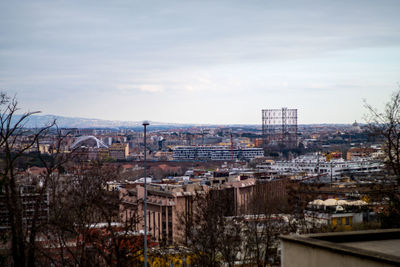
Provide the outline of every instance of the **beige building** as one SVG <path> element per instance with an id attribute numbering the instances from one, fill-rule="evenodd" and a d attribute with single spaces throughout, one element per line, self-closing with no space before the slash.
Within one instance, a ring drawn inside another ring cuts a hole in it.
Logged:
<path id="1" fill-rule="evenodd" d="M 360 158 L 373 156 L 372 155 L 377 152 L 377 149 L 371 148 L 360 148 L 356 147 L 358 148 L 352 148 L 347 151 L 346 158 L 347 160 L 351 160 L 355 158 Z"/>
<path id="2" fill-rule="evenodd" d="M 117 160 L 125 160 L 129 155 L 129 146 L 128 144 L 114 143 L 108 148 L 109 154 L 110 157 Z"/>
<path id="3" fill-rule="evenodd" d="M 202 186 L 194 184 L 186 185 L 182 186 L 178 185 L 159 184 L 159 185 L 151 184 L 147 186 L 147 232 L 158 242 L 169 244 L 176 241 L 183 236 L 183 229 L 180 229 L 180 218 L 188 215 L 191 211 L 191 206 L 195 195 L 195 191 L 203 191 Z M 134 184 L 130 185 L 126 185 L 120 189 L 120 216 L 122 221 L 128 221 L 133 218 L 138 218 L 138 223 L 135 230 L 144 230 L 143 210 L 144 188 L 143 184 Z"/>
<path id="4" fill-rule="evenodd" d="M 212 185 L 200 185 L 200 183 L 188 184 L 147 184 L 147 230 L 153 237 L 156 241 L 168 243 L 174 242 L 184 237 L 183 230 L 180 226 L 182 223 L 182 218 L 191 214 L 195 195 L 200 192 L 208 192 L 211 188 L 224 191 L 231 200 L 231 207 L 226 207 L 229 209 L 232 216 L 242 214 L 244 214 L 251 200 L 251 194 L 256 183 L 254 178 L 250 178 L 242 180 L 238 177 L 232 181 L 222 180 L 225 178 L 217 178 L 210 180 Z M 144 188 L 143 183 L 132 184 L 124 185 L 119 189 L 121 202 L 120 207 L 120 219 L 125 222 L 138 217 L 139 223 L 135 226 L 137 231 L 144 229 L 143 212 Z"/>

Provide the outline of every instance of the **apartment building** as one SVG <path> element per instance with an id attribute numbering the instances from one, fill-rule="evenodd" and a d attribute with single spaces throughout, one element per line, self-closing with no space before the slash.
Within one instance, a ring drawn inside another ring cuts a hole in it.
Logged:
<path id="1" fill-rule="evenodd" d="M 173 156 L 174 160 L 207 160 L 218 161 L 241 160 L 250 160 L 255 158 L 264 156 L 264 152 L 262 148 L 232 148 L 228 146 L 176 146 L 173 151 Z"/>
<path id="2" fill-rule="evenodd" d="M 348 230 L 352 229 L 354 224 L 360 224 L 360 223 L 373 221 L 376 217 L 375 213 L 368 203 L 361 200 L 349 201 L 351 200 L 342 200 L 330 199 L 322 200 L 318 199 L 308 203 L 305 213 L 305 217 L 306 221 L 313 225 L 319 226 L 326 225 L 330 225 L 334 228 L 342 228 Z"/>
<path id="3" fill-rule="evenodd" d="M 378 161 L 368 160 L 356 160 L 348 161 L 341 159 L 333 159 L 329 162 L 324 159 L 326 158 L 316 155 L 306 155 L 294 159 L 290 161 L 277 161 L 267 166 L 270 172 L 279 174 L 292 173 L 322 174 L 324 174 L 335 176 L 351 173 L 353 174 L 360 173 L 367 173 L 380 172 L 384 166 L 383 162 Z"/>
<path id="4" fill-rule="evenodd" d="M 364 148 L 354 147 L 356 148 L 352 148 L 347 151 L 346 158 L 347 160 L 351 160 L 355 158 L 361 158 L 370 157 L 379 150 L 372 148 Z"/>
<path id="5" fill-rule="evenodd" d="M 284 202 L 280 196 L 282 190 L 277 190 L 285 187 L 285 183 L 279 180 L 261 183 L 257 183 L 256 179 L 247 176 L 237 175 L 238 176 L 210 178 L 206 180 L 197 178 L 186 180 L 189 184 L 162 184 L 148 183 L 147 188 L 147 210 L 146 217 L 147 231 L 155 241 L 164 244 L 168 244 L 176 242 L 184 238 L 183 220 L 188 219 L 193 213 L 196 195 L 209 193 L 220 194 L 221 200 L 226 202 L 227 216 L 234 216 L 246 214 L 250 214 L 254 200 L 255 193 L 259 200 L 268 201 L 271 197 L 279 201 L 274 204 L 279 205 Z M 143 221 L 144 208 L 143 204 L 144 198 L 144 189 L 143 180 L 139 183 L 133 184 L 127 184 L 119 186 L 120 202 L 120 207 L 119 211 L 122 222 L 137 221 L 133 230 L 139 231 L 144 229 L 144 219 Z"/>
<path id="6" fill-rule="evenodd" d="M 114 159 L 119 160 L 125 160 L 129 155 L 129 147 L 127 143 L 124 144 L 120 143 L 114 143 L 108 148 L 109 152 L 109 156 Z"/>
<path id="7" fill-rule="evenodd" d="M 22 206 L 23 222 L 26 227 L 29 228 L 31 227 L 34 216 L 35 206 L 39 201 L 39 206 L 37 218 L 36 223 L 38 224 L 43 223 L 47 221 L 49 217 L 49 196 L 48 191 L 41 195 L 36 189 L 36 186 L 32 185 L 20 185 L 19 188 L 19 193 L 21 197 Z M 9 215 L 6 205 L 6 200 L 4 195 L 0 193 L 0 229 L 9 229 L 10 227 Z"/>

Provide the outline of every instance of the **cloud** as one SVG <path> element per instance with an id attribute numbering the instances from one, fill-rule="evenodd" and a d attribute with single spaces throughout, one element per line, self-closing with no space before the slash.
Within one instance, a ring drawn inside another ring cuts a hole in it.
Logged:
<path id="1" fill-rule="evenodd" d="M 128 94 L 140 91 L 140 92 L 151 93 L 157 93 L 164 92 L 165 90 L 163 86 L 151 84 L 118 84 L 115 86 L 121 93 Z"/>
<path id="2" fill-rule="evenodd" d="M 157 93 L 165 91 L 163 90 L 165 89 L 160 86 L 154 85 L 142 85 L 138 87 L 139 90 L 143 92 L 153 93 Z"/>
<path id="3" fill-rule="evenodd" d="M 224 106 L 216 103 L 208 112 L 198 112 L 200 117 L 193 120 L 211 120 L 224 109 L 231 113 L 229 120 L 234 122 L 237 106 L 250 110 L 270 104 L 283 103 L 289 98 L 284 95 L 294 91 L 307 98 L 323 102 L 326 91 L 341 90 L 337 84 L 363 94 L 360 84 L 377 88 L 391 84 L 396 88 L 400 58 L 400 21 L 398 17 L 399 5 L 398 1 L 383 0 L 378 2 L 370 0 L 358 1 L 286 1 L 284 5 L 279 1 L 128 1 L 42 1 L 0 1 L 0 86 L 15 92 L 28 103 L 35 107 L 42 105 L 49 107 L 52 102 L 60 115 L 63 108 L 69 112 L 82 112 L 83 106 L 112 99 L 117 113 L 121 105 L 119 101 L 135 101 L 135 108 L 150 100 L 164 108 L 166 116 L 174 117 L 182 114 L 178 107 L 167 104 L 177 101 L 188 104 L 187 108 L 193 109 L 195 101 L 208 103 L 212 99 L 223 99 Z M 67 108 L 59 105 L 61 99 L 71 94 L 80 99 L 93 101 Z M 97 107 L 93 107 L 93 112 L 101 112 Z M 116 116 L 125 116 L 120 110 Z M 293 98 L 293 103 L 300 100 Z"/>

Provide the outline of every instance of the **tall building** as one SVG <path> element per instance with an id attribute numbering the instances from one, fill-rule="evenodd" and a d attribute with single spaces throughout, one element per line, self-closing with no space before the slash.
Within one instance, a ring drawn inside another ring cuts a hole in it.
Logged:
<path id="1" fill-rule="evenodd" d="M 297 109 L 281 108 L 283 109 L 266 109 L 262 110 L 262 122 L 263 140 L 264 148 L 279 149 L 292 149 L 297 147 Z"/>
<path id="2" fill-rule="evenodd" d="M 40 194 L 37 190 L 36 186 L 30 185 L 22 185 L 18 187 L 21 200 L 22 210 L 22 218 L 24 226 L 28 228 L 32 227 L 32 221 L 35 220 L 38 226 L 41 223 L 46 223 L 49 217 L 49 193 Z M 6 199 L 4 195 L 0 193 L 0 230 L 5 229 L 10 229 L 11 225 L 9 219 L 9 215 L 6 204 Z M 39 207 L 35 216 L 35 205 L 39 202 Z"/>

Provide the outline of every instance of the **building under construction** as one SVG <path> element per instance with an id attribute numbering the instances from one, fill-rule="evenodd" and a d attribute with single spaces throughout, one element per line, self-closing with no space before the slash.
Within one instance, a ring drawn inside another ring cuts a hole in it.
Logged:
<path id="1" fill-rule="evenodd" d="M 290 149 L 297 148 L 297 109 L 281 108 L 283 109 L 266 109 L 262 110 L 262 122 L 263 140 L 263 144 L 265 149 Z"/>

